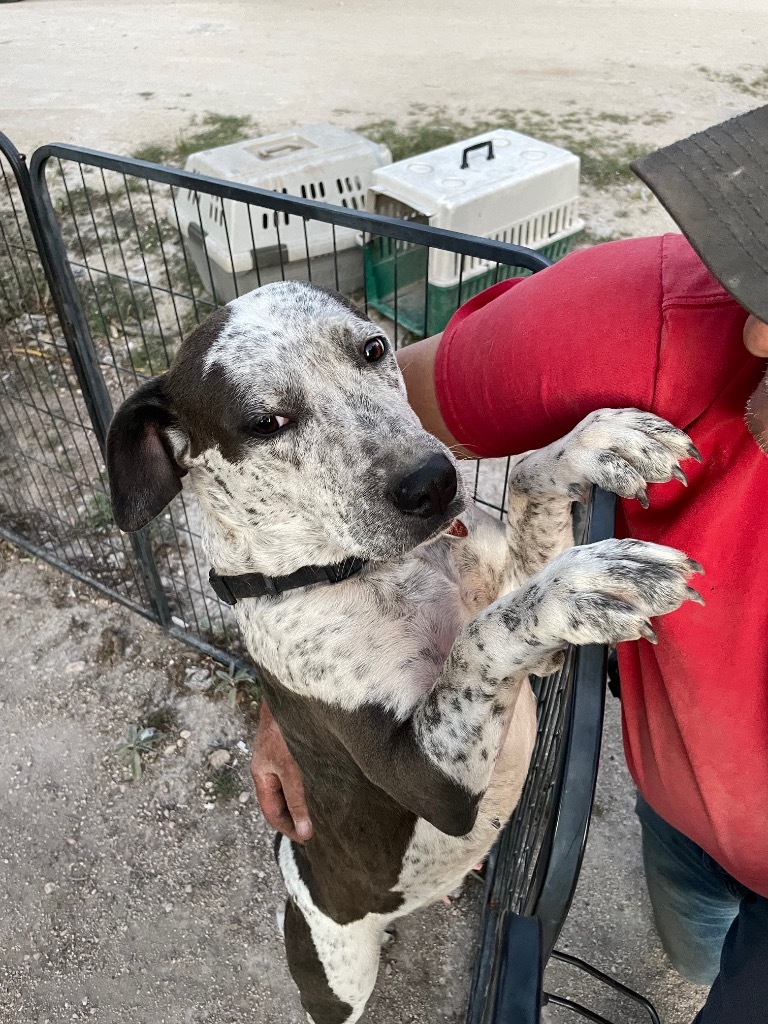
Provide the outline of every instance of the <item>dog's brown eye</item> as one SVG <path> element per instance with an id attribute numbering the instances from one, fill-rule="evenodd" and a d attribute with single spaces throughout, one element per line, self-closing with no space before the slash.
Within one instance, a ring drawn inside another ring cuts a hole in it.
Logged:
<path id="1" fill-rule="evenodd" d="M 373 338 L 366 343 L 363 350 L 364 358 L 369 362 L 375 362 L 380 360 L 387 353 L 387 342 L 382 338 Z"/>
<path id="2" fill-rule="evenodd" d="M 253 421 L 250 425 L 251 432 L 260 436 L 267 436 L 272 435 L 278 432 L 286 425 L 290 422 L 288 418 L 281 416 L 272 415 L 261 417 Z"/>

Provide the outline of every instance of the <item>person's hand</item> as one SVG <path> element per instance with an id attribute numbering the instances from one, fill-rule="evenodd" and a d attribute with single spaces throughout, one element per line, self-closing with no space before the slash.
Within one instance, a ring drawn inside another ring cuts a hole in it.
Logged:
<path id="1" fill-rule="evenodd" d="M 745 324 L 743 332 L 743 338 L 745 346 L 750 353 L 761 358 L 768 358 L 768 324 L 762 322 L 752 315 L 750 315 Z"/>
<path id="2" fill-rule="evenodd" d="M 293 841 L 303 843 L 312 837 L 312 827 L 306 803 L 302 773 L 286 746 L 284 739 L 265 702 L 262 702 L 259 722 L 255 739 L 251 765 L 251 771 L 259 803 L 265 818 L 270 825 Z"/>

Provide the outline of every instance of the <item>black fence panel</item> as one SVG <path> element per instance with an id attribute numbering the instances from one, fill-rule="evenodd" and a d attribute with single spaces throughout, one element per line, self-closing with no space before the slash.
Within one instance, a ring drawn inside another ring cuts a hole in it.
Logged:
<path id="1" fill-rule="evenodd" d="M 91 391 L 83 387 L 82 369 L 67 343 L 40 227 L 25 164 L 8 140 L 0 135 L 0 534 L 122 601 L 136 611 L 160 622 L 147 577 L 135 550 L 137 544 L 113 526 L 108 498 L 100 434 L 94 423 Z"/>
<path id="2" fill-rule="evenodd" d="M 95 380 L 97 419 L 102 419 L 144 380 L 166 370 L 185 336 L 218 305 L 266 282 L 289 279 L 311 281 L 340 291 L 382 324 L 397 346 L 408 343 L 431 327 L 442 326 L 456 307 L 477 290 L 476 281 L 488 282 L 540 269 L 550 262 L 533 251 L 365 213 L 360 211 L 233 184 L 137 161 L 65 146 L 53 146 L 37 151 L 30 166 L 38 205 L 49 223 L 52 254 L 76 323 L 74 344 Z M 145 532 L 143 558 L 159 582 L 164 612 L 152 611 L 173 633 L 226 659 L 245 655 L 231 611 L 217 599 L 207 583 L 207 563 L 201 547 L 199 511 L 193 498 L 183 493 Z M 507 460 L 465 467 L 478 503 L 502 513 Z M 456 272 L 454 286 L 436 291 L 429 281 L 430 262 L 443 252 L 451 252 Z"/>

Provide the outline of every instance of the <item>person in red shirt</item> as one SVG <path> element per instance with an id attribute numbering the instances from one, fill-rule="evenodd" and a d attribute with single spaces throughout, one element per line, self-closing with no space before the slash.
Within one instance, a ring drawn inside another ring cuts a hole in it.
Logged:
<path id="1" fill-rule="evenodd" d="M 704 194 L 685 159 L 699 171 L 702 152 L 726 125 L 701 134 L 686 152 L 671 146 L 657 192 L 718 276 L 714 277 L 685 238 L 677 235 L 614 242 L 572 254 L 534 277 L 502 282 L 461 306 L 442 335 L 410 346 L 399 354 L 411 404 L 427 429 L 471 458 L 501 456 L 541 447 L 563 436 L 591 411 L 605 407 L 636 407 L 655 413 L 688 432 L 704 460 L 688 469 L 688 487 L 651 485 L 647 511 L 634 500 L 620 501 L 616 534 L 678 547 L 703 564 L 705 608 L 692 604 L 657 622 L 658 645 L 640 641 L 618 645 L 624 742 L 628 765 L 637 788 L 646 875 L 657 927 L 668 955 L 681 975 L 713 986 L 696 1024 L 762 1024 L 768 1017 L 768 611 L 761 587 L 768 576 L 768 520 L 762 504 L 768 491 L 768 387 L 765 380 L 768 330 L 748 309 L 768 320 L 768 248 L 768 181 L 764 170 L 768 148 L 768 107 L 727 124 L 727 137 L 742 145 L 760 129 L 761 158 L 752 162 L 716 146 L 707 179 L 721 190 L 717 207 Z M 265 707 L 253 765 L 259 799 L 270 823 L 301 840 L 312 834 L 298 774 Z M 765 207 L 751 234 L 743 226 L 759 195 Z M 637 168 L 653 187 L 659 163 Z"/>

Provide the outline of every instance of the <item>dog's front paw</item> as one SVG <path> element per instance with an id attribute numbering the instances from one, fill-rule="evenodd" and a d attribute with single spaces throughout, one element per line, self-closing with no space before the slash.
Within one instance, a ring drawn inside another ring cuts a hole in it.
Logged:
<path id="1" fill-rule="evenodd" d="M 536 605 L 533 631 L 544 650 L 560 649 L 566 644 L 613 643 L 644 638 L 655 644 L 656 635 L 649 619 L 675 611 L 687 599 L 704 604 L 700 595 L 687 584 L 691 576 L 703 571 L 701 566 L 681 552 L 668 547 L 634 540 L 609 540 L 590 545 L 568 549 L 556 558 L 527 585 L 529 603 Z"/>
<path id="2" fill-rule="evenodd" d="M 574 500 L 585 500 L 590 486 L 595 485 L 626 498 L 637 498 L 644 507 L 648 506 L 647 483 L 664 483 L 675 478 L 685 485 L 687 481 L 679 463 L 686 458 L 702 459 L 700 454 L 685 433 L 653 414 L 633 409 L 602 409 L 590 414 L 560 442 L 548 448 L 550 473 L 558 490 Z"/>

